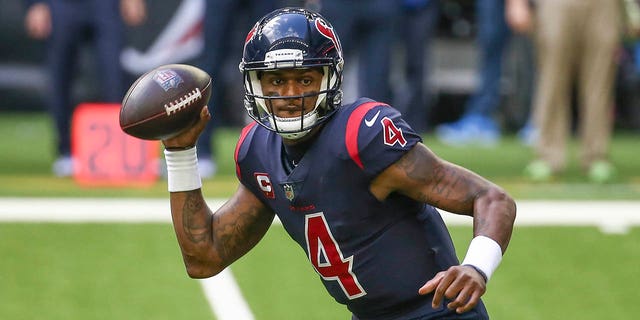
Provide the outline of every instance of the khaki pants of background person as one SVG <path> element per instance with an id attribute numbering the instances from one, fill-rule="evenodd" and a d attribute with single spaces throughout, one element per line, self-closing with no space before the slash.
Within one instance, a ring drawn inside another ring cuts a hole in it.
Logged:
<path id="1" fill-rule="evenodd" d="M 619 0 L 537 0 L 535 37 L 538 57 L 538 90 L 534 99 L 534 119 L 540 133 L 535 150 L 539 159 L 545 161 L 554 172 L 562 171 L 566 166 L 567 141 L 571 133 L 571 100 L 573 87 L 577 88 L 578 106 L 578 133 L 581 140 L 581 151 L 580 160 L 583 167 L 587 168 L 595 161 L 607 159 L 613 124 L 613 84 L 615 72 L 614 55 L 620 42 L 620 24 L 621 16 Z"/>

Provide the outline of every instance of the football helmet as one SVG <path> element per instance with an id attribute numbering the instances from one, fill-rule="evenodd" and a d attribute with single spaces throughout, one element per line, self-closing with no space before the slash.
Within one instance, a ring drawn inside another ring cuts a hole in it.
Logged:
<path id="1" fill-rule="evenodd" d="M 250 117 L 266 128 L 279 134 L 286 139 L 298 139 L 306 135 L 311 129 L 327 120 L 342 103 L 343 54 L 340 42 L 331 25 L 319 14 L 309 10 L 300 8 L 282 8 L 269 13 L 256 23 L 246 37 L 242 60 L 238 68 L 243 74 L 245 93 L 244 105 Z M 313 110 L 294 118 L 277 117 L 272 111 L 271 99 L 282 99 L 281 96 L 264 96 L 259 79 L 261 72 L 280 69 L 321 67 L 323 72 L 320 91 L 297 96 L 286 96 L 290 99 L 310 99 L 310 97 L 318 96 Z"/>

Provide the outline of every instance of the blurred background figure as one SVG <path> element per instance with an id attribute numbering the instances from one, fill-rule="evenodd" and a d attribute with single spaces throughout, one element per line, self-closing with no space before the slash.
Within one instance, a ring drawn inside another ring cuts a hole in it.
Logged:
<path id="1" fill-rule="evenodd" d="M 197 147 L 199 162 L 199 170 L 202 178 L 210 178 L 215 175 L 217 168 L 212 138 L 214 130 L 226 122 L 232 122 L 230 111 L 237 109 L 230 107 L 242 103 L 244 94 L 241 84 L 243 79 L 238 71 L 238 64 L 241 60 L 244 40 L 247 31 L 251 29 L 251 23 L 267 13 L 276 9 L 280 2 L 276 0 L 207 0 L 204 19 L 204 49 L 197 65 L 212 76 L 214 82 L 209 107 L 214 117 L 198 140 Z"/>
<path id="2" fill-rule="evenodd" d="M 615 90 L 616 120 L 621 128 L 634 130 L 640 133 L 640 0 L 622 0 L 624 11 L 624 40 L 618 60 L 618 73 L 615 81 L 616 85 Z"/>
<path id="3" fill-rule="evenodd" d="M 132 26 L 141 24 L 146 18 L 146 9 L 144 0 L 51 0 L 45 1 L 25 0 L 27 11 L 25 18 L 25 27 L 29 37 L 47 41 L 47 68 L 49 79 L 48 95 L 49 111 L 53 120 L 57 137 L 56 158 L 52 168 L 55 175 L 61 177 L 70 176 L 73 172 L 73 160 L 71 156 L 70 122 L 74 107 L 72 103 L 72 86 L 80 49 L 86 44 L 91 44 L 95 47 L 97 74 L 101 75 L 101 87 L 102 101 L 120 103 L 126 89 L 125 76 L 120 64 L 120 53 L 124 44 L 125 23 Z"/>
<path id="4" fill-rule="evenodd" d="M 436 127 L 436 135 L 441 142 L 451 145 L 459 145 L 474 144 L 486 146 L 494 146 L 500 138 L 500 128 L 493 115 L 500 103 L 500 81 L 502 73 L 502 65 L 509 39 L 510 31 L 505 18 L 505 0 L 476 0 L 477 43 L 479 50 L 479 78 L 478 87 L 467 102 L 464 112 L 459 120 L 451 123 L 442 124 Z"/>
<path id="5" fill-rule="evenodd" d="M 312 1 L 316 6 L 321 8 L 320 13 L 329 20 L 342 39 L 349 40 L 342 43 L 345 59 L 357 59 L 357 92 L 350 93 L 346 100 L 356 96 L 364 96 L 385 103 L 392 103 L 393 96 L 390 84 L 391 62 L 396 36 L 396 23 L 400 13 L 401 0 L 322 0 L 320 1 Z M 345 83 L 345 91 L 349 91 L 350 83 Z"/>
<path id="6" fill-rule="evenodd" d="M 608 158 L 609 146 L 613 128 L 613 87 L 616 70 L 615 57 L 620 47 L 621 25 L 621 4 L 616 0 L 537 0 L 535 11 L 535 44 L 537 52 L 537 70 L 538 74 L 537 89 L 534 99 L 533 112 L 535 125 L 539 130 L 539 137 L 535 144 L 535 159 L 525 169 L 525 174 L 534 181 L 545 181 L 564 170 L 567 163 L 567 143 L 572 131 L 572 97 L 574 86 L 576 90 L 577 122 L 577 133 L 580 139 L 580 163 L 591 181 L 602 182 L 610 180 L 616 171 Z"/>
<path id="7" fill-rule="evenodd" d="M 404 84 L 401 89 L 402 94 L 396 97 L 398 108 L 415 131 L 421 133 L 427 132 L 429 128 L 429 115 L 433 102 L 433 94 L 430 89 L 430 85 L 425 85 L 431 73 L 431 52 L 434 38 L 437 32 L 438 20 L 440 12 L 440 0 L 399 0 L 402 2 L 401 21 L 398 31 L 404 54 Z"/>
<path id="8" fill-rule="evenodd" d="M 618 72 L 615 82 L 616 100 L 615 102 L 616 110 L 615 114 L 617 123 L 621 129 L 633 130 L 640 133 L 640 40 L 636 39 L 628 39 L 625 43 L 621 50 L 618 61 Z"/>
<path id="9" fill-rule="evenodd" d="M 515 112 L 520 112 L 519 118 L 526 119 L 523 125 L 518 132 L 517 135 L 521 142 L 529 146 L 534 144 L 538 135 L 538 131 L 533 122 L 533 117 L 531 113 L 531 106 L 535 89 L 536 72 L 535 63 L 535 52 L 532 41 L 531 36 L 533 29 L 533 19 L 531 13 L 533 9 L 533 1 L 529 0 L 506 0 L 506 11 L 505 15 L 507 23 L 513 33 L 510 40 L 512 53 L 516 56 L 515 70 L 511 70 L 512 76 L 509 82 L 512 84 L 513 90 L 512 95 L 517 104 L 520 104 L 520 108 L 516 108 Z"/>
<path id="10" fill-rule="evenodd" d="M 475 0 L 477 34 L 476 39 L 479 52 L 478 79 L 478 86 L 465 105 L 464 112 L 458 121 L 438 125 L 435 131 L 436 135 L 441 142 L 455 146 L 472 144 L 484 146 L 494 146 L 501 137 L 501 127 L 496 118 L 496 112 L 501 106 L 503 66 L 510 48 L 509 44 L 513 37 L 512 30 L 524 36 L 518 38 L 518 46 L 512 50 L 518 55 L 515 59 L 519 69 L 526 69 L 513 76 L 527 79 L 516 79 L 521 87 L 513 88 L 514 94 L 522 98 L 529 99 L 528 93 L 532 91 L 532 80 L 534 71 L 531 66 L 533 58 L 530 54 L 526 35 L 531 28 L 532 22 L 529 13 L 529 1 L 512 0 Z M 535 132 L 530 122 L 521 131 L 525 140 L 530 139 Z M 528 101 L 518 101 L 523 104 L 528 107 Z"/>

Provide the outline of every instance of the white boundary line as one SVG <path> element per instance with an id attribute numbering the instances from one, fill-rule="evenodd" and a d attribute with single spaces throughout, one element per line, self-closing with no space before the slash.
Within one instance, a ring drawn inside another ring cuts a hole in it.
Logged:
<path id="1" fill-rule="evenodd" d="M 48 222 L 71 223 L 98 223 L 105 222 L 120 223 L 141 223 L 154 222 L 171 223 L 169 199 L 144 199 L 62 198 L 22 198 L 18 197 L 6 198 L 0 197 L 0 222 Z M 518 202 L 518 213 L 515 226 L 593 226 L 598 227 L 605 232 L 623 232 L 627 229 L 634 226 L 640 226 L 640 201 L 547 201 L 527 200 Z M 443 212 L 443 218 L 448 225 L 471 225 L 471 218 Z M 214 210 L 220 207 L 225 200 L 221 199 L 207 199 L 208 205 Z"/>
<path id="2" fill-rule="evenodd" d="M 67 198 L 0 198 L 0 222 L 24 222 L 39 223 L 43 222 L 70 223 L 171 223 L 169 199 L 113 199 L 91 198 L 87 199 Z M 640 201 L 518 201 L 518 213 L 515 226 L 596 226 L 606 233 L 624 233 L 634 226 L 640 226 Z M 253 320 L 254 316 L 242 295 L 230 270 L 226 269 L 215 277 L 199 280 L 211 308 L 218 320 Z M 442 217 L 448 225 L 471 225 L 471 218 L 444 212 Z M 220 199 L 207 199 L 208 205 L 214 210 L 220 207 L 225 201 Z"/>

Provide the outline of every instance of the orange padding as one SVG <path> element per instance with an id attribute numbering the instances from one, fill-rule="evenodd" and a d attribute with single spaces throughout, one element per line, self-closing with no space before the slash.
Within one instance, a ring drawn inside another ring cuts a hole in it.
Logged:
<path id="1" fill-rule="evenodd" d="M 141 140 L 127 135 L 119 127 L 119 113 L 121 105 L 113 103 L 84 103 L 77 106 L 74 112 L 72 120 L 72 155 L 75 161 L 73 177 L 78 184 L 86 186 L 148 186 L 156 182 L 159 176 L 160 159 L 160 142 Z"/>

